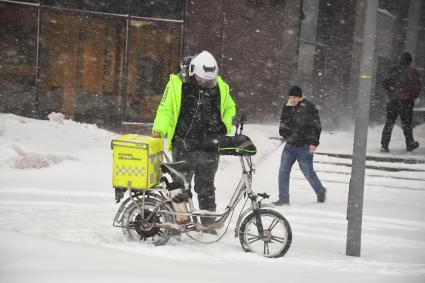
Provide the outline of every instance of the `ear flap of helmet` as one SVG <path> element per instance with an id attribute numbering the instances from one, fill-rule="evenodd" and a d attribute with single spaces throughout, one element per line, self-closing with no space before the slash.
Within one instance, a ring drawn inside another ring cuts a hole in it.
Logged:
<path id="1" fill-rule="evenodd" d="M 190 63 L 189 64 L 189 77 L 193 77 L 194 75 L 195 65 L 191 62 L 193 62 L 193 58 L 194 59 L 201 53 L 196 53 L 191 59 Z"/>
<path id="2" fill-rule="evenodd" d="M 178 69 L 178 73 L 183 83 L 189 82 L 188 81 L 190 76 L 189 75 L 189 70 L 191 59 L 194 57 L 190 56 L 185 56 L 187 57 L 182 58 L 178 65 L 179 65 Z"/>
<path id="3" fill-rule="evenodd" d="M 193 77 L 195 66 L 194 64 L 191 64 L 190 67 L 189 75 L 192 77 Z"/>

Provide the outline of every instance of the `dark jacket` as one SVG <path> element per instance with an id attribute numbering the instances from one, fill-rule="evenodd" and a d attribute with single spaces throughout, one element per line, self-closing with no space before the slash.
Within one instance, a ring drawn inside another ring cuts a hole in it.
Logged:
<path id="1" fill-rule="evenodd" d="M 321 130 L 321 124 L 317 109 L 313 103 L 304 98 L 304 99 L 295 106 L 284 105 L 280 121 L 279 133 L 285 140 L 287 144 L 298 147 L 299 146 L 313 145 L 317 146 L 319 142 Z"/>
<path id="2" fill-rule="evenodd" d="M 415 100 L 419 95 L 421 85 L 420 84 L 419 75 L 417 70 L 413 68 L 406 65 L 399 64 L 399 65 L 392 67 L 383 81 L 383 87 L 387 92 L 388 96 L 390 100 Z"/>
<path id="3" fill-rule="evenodd" d="M 210 89 L 200 87 L 192 81 L 189 83 L 184 83 L 182 87 L 182 99 L 181 110 L 176 127 L 173 144 L 174 142 L 179 147 L 184 141 L 186 150 L 192 151 L 197 150 L 207 150 L 205 151 L 217 150 L 218 145 L 217 141 L 217 137 L 226 135 L 226 128 L 220 116 L 220 94 L 218 86 Z"/>

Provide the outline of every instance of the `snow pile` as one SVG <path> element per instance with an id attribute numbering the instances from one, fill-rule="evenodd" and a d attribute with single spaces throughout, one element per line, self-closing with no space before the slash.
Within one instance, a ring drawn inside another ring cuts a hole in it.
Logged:
<path id="1" fill-rule="evenodd" d="M 80 124 L 70 120 L 65 120 L 65 114 L 53 112 L 48 115 L 49 121 L 34 120 L 12 115 L 1 114 L 5 122 L 0 126 L 0 134 L 5 136 L 4 142 L 8 144 L 8 149 L 0 158 L 4 158 L 9 157 L 5 161 L 11 168 L 20 169 L 35 169 L 46 168 L 64 161 L 69 160 L 74 161 L 78 159 L 66 153 L 68 151 L 57 152 L 58 143 L 63 143 L 65 139 L 70 138 L 63 132 L 64 128 L 60 131 L 53 134 L 39 132 L 39 136 L 33 134 L 37 132 L 38 125 L 45 125 L 49 128 L 57 130 L 59 125 L 76 125 Z M 16 135 L 13 140 L 8 139 L 10 134 L 17 130 Z M 24 148 L 20 145 L 23 144 Z"/>
<path id="2" fill-rule="evenodd" d="M 56 122 L 62 124 L 64 123 L 65 116 L 63 115 L 65 114 L 53 112 L 48 115 L 49 122 L 50 121 Z"/>
<path id="3" fill-rule="evenodd" d="M 38 153 L 24 152 L 17 146 L 13 147 L 17 154 L 17 157 L 13 158 L 8 161 L 12 168 L 21 169 L 28 169 L 30 168 L 37 169 L 49 167 L 51 165 L 59 163 L 65 160 L 77 160 L 70 156 L 61 156 L 49 154 L 45 155 L 39 154 Z"/>

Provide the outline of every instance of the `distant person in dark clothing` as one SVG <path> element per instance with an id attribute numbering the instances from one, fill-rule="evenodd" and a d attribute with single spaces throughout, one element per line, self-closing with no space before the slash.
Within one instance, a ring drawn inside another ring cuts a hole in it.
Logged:
<path id="1" fill-rule="evenodd" d="M 187 74 L 181 75 L 186 72 L 183 68 L 179 75 L 172 74 L 164 92 L 162 100 L 158 108 L 152 131 L 153 136 L 168 137 L 168 149 L 172 150 L 173 161 L 186 161 L 192 169 L 190 172 L 182 172 L 189 176 L 190 181 L 194 175 L 194 189 L 197 194 L 199 207 L 202 210 L 216 211 L 214 178 L 218 167 L 219 156 L 218 151 L 218 138 L 232 132 L 232 119 L 236 112 L 235 103 L 230 95 L 229 86 L 218 74 L 218 65 L 212 54 L 207 51 L 203 51 L 183 64 L 188 64 Z M 201 219 L 202 224 L 207 225 L 215 220 L 206 217 Z"/>
<path id="2" fill-rule="evenodd" d="M 317 196 L 317 202 L 325 202 L 326 196 L 326 190 L 322 185 L 315 172 L 313 166 L 313 155 L 319 143 L 321 131 L 321 124 L 317 109 L 314 104 L 303 97 L 301 88 L 295 85 L 290 88 L 288 102 L 284 105 L 280 121 L 279 132 L 286 142 L 286 144 L 282 153 L 278 179 L 279 185 L 279 199 L 272 204 L 277 205 L 289 205 L 290 201 L 289 192 L 289 184 L 290 174 L 293 164 L 297 161 L 302 172 L 314 190 Z"/>
<path id="3" fill-rule="evenodd" d="M 381 147 L 380 152 L 389 152 L 389 145 L 392 131 L 399 114 L 401 120 L 403 132 L 405 137 L 407 151 L 412 151 L 419 147 L 419 143 L 414 140 L 413 134 L 412 123 L 413 109 L 415 101 L 419 95 L 421 86 L 418 71 L 410 66 L 412 62 L 412 56 L 406 52 L 401 55 L 399 64 L 391 68 L 383 82 L 383 88 L 387 91 L 388 99 L 386 110 L 386 122 L 382 132 Z"/>

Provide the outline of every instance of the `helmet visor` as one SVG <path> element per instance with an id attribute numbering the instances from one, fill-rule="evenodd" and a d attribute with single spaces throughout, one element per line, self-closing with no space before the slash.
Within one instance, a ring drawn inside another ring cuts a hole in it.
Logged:
<path id="1" fill-rule="evenodd" d="M 204 79 L 195 74 L 194 76 L 197 83 L 200 87 L 209 88 L 214 88 L 217 84 L 217 80 L 216 78 L 210 79 Z"/>

